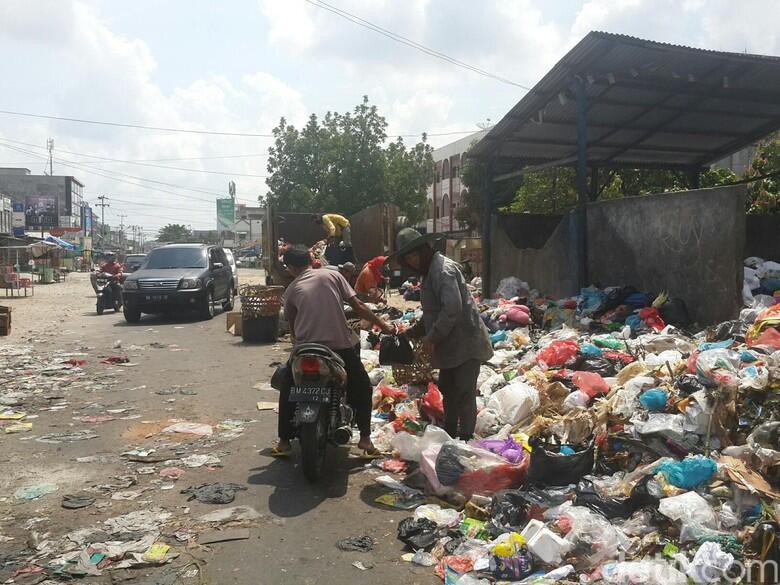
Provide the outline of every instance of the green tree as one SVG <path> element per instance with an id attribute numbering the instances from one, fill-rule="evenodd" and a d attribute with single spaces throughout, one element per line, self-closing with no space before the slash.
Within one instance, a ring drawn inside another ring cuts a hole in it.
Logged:
<path id="1" fill-rule="evenodd" d="M 780 213 L 780 176 L 774 175 L 748 184 L 748 192 L 747 211 L 751 213 Z M 746 173 L 747 178 L 768 175 L 780 172 L 780 138 L 776 135 L 760 144 Z"/>
<path id="2" fill-rule="evenodd" d="M 168 224 L 159 230 L 157 240 L 163 242 L 170 242 L 177 243 L 186 242 L 190 240 L 192 236 L 191 232 L 185 225 L 179 224 Z"/>
<path id="3" fill-rule="evenodd" d="M 389 202 L 397 204 L 405 214 L 415 221 L 423 218 L 426 202 L 426 190 L 433 173 L 432 149 L 424 139 L 408 149 L 401 139 L 387 144 L 386 121 L 366 97 L 352 112 L 342 113 L 328 112 L 321 121 L 314 114 L 300 131 L 283 118 L 273 132 L 275 141 L 269 150 L 267 183 L 269 190 L 266 201 L 280 209 L 302 212 L 338 212 L 349 215 L 376 203 Z"/>

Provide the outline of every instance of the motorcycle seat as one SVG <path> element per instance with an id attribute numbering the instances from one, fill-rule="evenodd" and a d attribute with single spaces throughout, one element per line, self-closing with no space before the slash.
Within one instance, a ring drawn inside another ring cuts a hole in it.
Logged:
<path id="1" fill-rule="evenodd" d="M 316 356 L 333 362 L 342 368 L 346 367 L 343 359 L 329 348 L 323 345 L 315 343 L 305 343 L 294 347 L 291 353 L 291 359 L 294 359 L 299 356 L 304 354 Z"/>

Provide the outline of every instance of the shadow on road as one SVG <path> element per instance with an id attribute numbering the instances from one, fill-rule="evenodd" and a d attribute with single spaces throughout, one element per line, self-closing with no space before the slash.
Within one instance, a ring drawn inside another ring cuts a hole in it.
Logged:
<path id="1" fill-rule="evenodd" d="M 247 482 L 252 485 L 267 485 L 275 488 L 268 501 L 269 511 L 278 516 L 287 518 L 300 516 L 314 509 L 328 499 L 340 498 L 346 495 L 348 488 L 348 481 L 351 470 L 364 467 L 365 461 L 349 457 L 349 450 L 345 448 L 332 448 L 327 451 L 324 475 L 317 484 L 309 483 L 303 475 L 299 463 L 300 457 L 297 447 L 290 457 L 273 459 L 267 466 L 253 468 Z"/>
<path id="2" fill-rule="evenodd" d="M 205 320 L 193 313 L 181 313 L 171 312 L 173 313 L 149 314 L 144 314 L 138 323 L 128 323 L 123 319 L 113 325 L 117 327 L 137 327 L 155 325 L 155 326 L 164 325 L 199 324 L 204 324 L 209 322 L 209 320 Z M 222 313 L 218 311 L 214 318 L 218 318 Z"/>

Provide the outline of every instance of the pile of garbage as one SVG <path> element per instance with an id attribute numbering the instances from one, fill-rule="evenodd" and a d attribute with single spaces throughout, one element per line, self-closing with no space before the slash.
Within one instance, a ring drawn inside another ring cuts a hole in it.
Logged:
<path id="1" fill-rule="evenodd" d="M 397 527 L 397 535 L 407 548 L 406 561 L 431 568 L 447 583 L 467 585 L 492 582 L 708 583 L 739 576 L 780 561 L 780 309 L 779 298 L 756 297 L 737 319 L 694 333 L 683 301 L 660 294 L 650 295 L 631 288 L 583 289 L 577 297 L 553 301 L 542 298 L 519 279 L 501 283 L 505 298 L 480 305 L 496 354 L 480 371 L 477 389 L 478 415 L 475 439 L 465 442 L 451 438 L 442 428 L 443 406 L 435 375 L 419 358 L 414 371 L 380 364 L 374 338 L 363 337 L 361 356 L 374 386 L 373 441 L 393 457 L 373 463 L 382 473 L 375 481 L 389 490 L 375 499 L 378 504 L 408 511 Z M 402 326 L 421 316 L 409 311 L 399 320 Z"/>

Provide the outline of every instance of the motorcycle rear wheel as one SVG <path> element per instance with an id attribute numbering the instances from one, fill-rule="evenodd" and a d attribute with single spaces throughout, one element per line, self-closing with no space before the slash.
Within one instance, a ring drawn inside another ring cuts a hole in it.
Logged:
<path id="1" fill-rule="evenodd" d="M 321 408 L 317 420 L 311 423 L 302 424 L 299 429 L 299 438 L 301 450 L 301 461 L 303 473 L 309 482 L 314 483 L 320 479 L 323 470 L 327 444 L 327 420 L 328 412 L 326 408 Z"/>
<path id="2" fill-rule="evenodd" d="M 103 301 L 100 297 L 97 301 L 96 306 L 96 310 L 98 315 L 102 315 L 104 311 Z"/>

